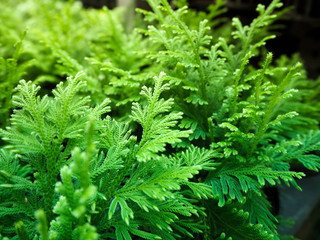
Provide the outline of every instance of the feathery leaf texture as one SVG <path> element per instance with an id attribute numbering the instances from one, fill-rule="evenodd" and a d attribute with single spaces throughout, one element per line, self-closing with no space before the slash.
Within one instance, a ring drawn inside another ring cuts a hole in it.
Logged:
<path id="1" fill-rule="evenodd" d="M 285 11 L 280 0 L 274 0 L 267 6 L 257 5 L 257 17 L 248 25 L 244 25 L 238 17 L 229 22 L 223 17 L 226 0 L 218 0 L 204 12 L 188 9 L 187 1 L 147 0 L 152 10 L 138 10 L 135 24 L 122 9 L 84 9 L 79 1 L 60 1 L 48 0 L 40 4 L 34 0 L 16 1 L 2 0 L 0 4 L 1 34 L 0 45 L 0 120 L 2 141 L 0 147 L 0 239 L 125 239 L 233 239 L 278 240 L 282 237 L 277 233 L 278 222 L 271 212 L 271 205 L 262 189 L 283 184 L 302 190 L 295 180 L 303 177 L 304 173 L 292 171 L 292 166 L 299 165 L 316 172 L 320 169 L 319 92 L 319 80 L 311 82 L 297 56 L 275 58 L 266 48 L 267 41 L 274 38 L 273 24 Z M 34 81 L 19 80 L 23 77 Z M 251 65 L 253 59 L 259 61 Z"/>

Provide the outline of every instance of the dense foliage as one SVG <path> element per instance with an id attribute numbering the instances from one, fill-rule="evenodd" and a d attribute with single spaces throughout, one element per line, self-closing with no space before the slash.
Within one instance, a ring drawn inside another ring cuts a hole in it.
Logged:
<path id="1" fill-rule="evenodd" d="M 221 15 L 226 11 L 223 0 L 218 0 L 205 12 L 197 12 L 186 7 L 185 1 L 176 1 L 173 7 L 165 0 L 147 0 L 152 10 L 138 10 L 135 29 L 121 21 L 126 17 L 124 9 L 83 9 L 80 3 L 49 0 L 40 3 L 34 0 L 12 2 L 5 0 L 0 2 L 0 35 L 0 74 L 1 136 L 3 140 L 0 151 L 0 239 L 166 239 L 232 239 L 273 240 L 282 239 L 277 230 L 278 221 L 271 211 L 271 206 L 264 191 L 265 187 L 285 184 L 300 189 L 295 180 L 303 177 L 305 173 L 292 171 L 291 167 L 298 165 L 317 172 L 320 167 L 319 103 L 315 99 L 319 92 L 318 81 L 308 80 L 302 65 L 296 56 L 273 59 L 273 54 L 268 52 L 265 46 L 267 41 L 275 37 L 271 32 L 273 24 L 283 13 L 280 0 L 273 0 L 269 6 L 257 5 L 258 16 L 246 27 L 236 17 L 230 23 Z"/>

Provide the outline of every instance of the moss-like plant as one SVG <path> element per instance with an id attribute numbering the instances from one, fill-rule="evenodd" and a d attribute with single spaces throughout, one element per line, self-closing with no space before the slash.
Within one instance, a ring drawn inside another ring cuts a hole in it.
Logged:
<path id="1" fill-rule="evenodd" d="M 318 127 L 319 113 L 315 97 L 319 91 L 306 77 L 302 64 L 285 56 L 275 61 L 264 45 L 275 36 L 269 33 L 273 23 L 282 12 L 280 0 L 273 0 L 268 7 L 257 5 L 258 15 L 249 26 L 244 26 L 238 18 L 234 18 L 231 25 L 223 25 L 219 14 L 224 13 L 223 1 L 217 1 L 207 14 L 188 10 L 184 1 L 175 1 L 177 8 L 173 8 L 166 0 L 147 0 L 152 11 L 139 10 L 148 25 L 140 24 L 136 30 L 131 31 L 123 26 L 117 10 L 84 10 L 78 3 L 48 2 L 41 4 L 32 12 L 33 0 L 29 0 L 26 4 L 32 17 L 0 14 L 1 18 L 29 19 L 33 24 L 28 31 L 36 34 L 19 41 L 15 48 L 5 47 L 14 37 L 5 39 L 1 48 L 4 55 L 1 61 L 1 84 L 8 85 L 1 109 L 5 114 L 2 122 L 9 126 L 0 132 L 5 143 L 0 152 L 0 236 L 15 239 L 190 239 L 281 240 L 277 230 L 277 218 L 271 212 L 271 207 L 263 188 L 284 183 L 300 189 L 295 180 L 305 175 L 291 170 L 292 165 L 300 165 L 317 172 L 320 166 L 319 150 L 320 132 Z M 66 74 L 71 76 L 51 91 L 48 80 L 64 79 Z M 23 45 L 34 47 L 27 55 L 20 55 Z M 35 78 L 34 82 L 22 81 L 15 87 L 22 76 Z M 106 30 L 97 23 L 98 19 L 110 27 Z M 56 17 L 51 13 L 58 9 L 62 14 Z M 85 31 L 93 23 L 98 24 L 89 31 Z M 33 57 L 32 67 L 25 68 Z M 0 31 L 9 31 L 7 24 Z M 14 50 L 13 58 L 6 54 Z M 17 24 L 17 32 L 24 28 Z M 36 83 L 43 83 L 42 90 Z M 47 27 L 37 23 L 37 19 Z M 83 18 L 79 20 L 78 11 Z"/>
<path id="2" fill-rule="evenodd" d="M 190 134 L 190 130 L 176 130 L 172 129 L 183 114 L 170 110 L 174 100 L 161 98 L 159 94 L 169 89 L 169 83 L 163 83 L 164 74 L 155 78 L 154 90 L 144 87 L 141 93 L 147 100 L 147 105 L 133 104 L 131 115 L 132 120 L 141 125 L 143 133 L 139 140 L 131 134 L 127 123 L 118 122 L 107 116 L 102 116 L 110 110 L 108 98 L 101 104 L 93 108 L 89 107 L 90 97 L 78 97 L 77 92 L 86 85 L 79 74 L 74 77 L 70 77 L 67 84 L 59 84 L 53 92 L 54 98 L 36 96 L 40 88 L 29 82 L 21 81 L 17 89 L 19 93 L 13 97 L 13 104 L 17 108 L 11 119 L 11 127 L 1 131 L 4 140 L 9 142 L 8 148 L 19 154 L 15 156 L 6 150 L 2 150 L 1 161 L 1 216 L 2 233 L 12 237 L 15 231 L 13 224 L 16 220 L 24 222 L 16 225 L 16 231 L 21 239 L 32 239 L 36 234 L 35 210 L 40 209 L 36 215 L 40 222 L 39 229 L 44 239 L 97 239 L 98 234 L 105 239 L 111 238 L 126 239 L 132 234 L 148 239 L 171 239 L 180 232 L 188 235 L 190 231 L 199 232 L 204 227 L 199 223 L 194 223 L 188 219 L 193 215 L 204 214 L 204 210 L 196 204 L 198 198 L 213 196 L 208 185 L 198 182 L 188 181 L 201 170 L 214 168 L 213 158 L 218 155 L 215 151 L 195 148 L 187 150 L 178 155 L 167 156 L 161 155 L 166 145 L 179 142 Z"/>

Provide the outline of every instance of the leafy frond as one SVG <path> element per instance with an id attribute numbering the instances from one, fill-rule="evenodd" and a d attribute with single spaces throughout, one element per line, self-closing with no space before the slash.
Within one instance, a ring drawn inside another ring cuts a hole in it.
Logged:
<path id="1" fill-rule="evenodd" d="M 231 239 L 240 240 L 244 239 L 261 240 L 274 239 L 274 235 L 263 230 L 262 224 L 253 224 L 248 222 L 249 216 L 250 216 L 249 212 L 239 209 L 235 206 L 231 204 L 227 204 L 223 207 L 219 207 L 215 206 L 210 214 L 215 228 L 210 231 L 214 231 L 214 239 Z M 221 216 L 227 216 L 222 218 Z"/>
<path id="2" fill-rule="evenodd" d="M 282 180 L 288 185 L 292 184 L 292 185 L 301 190 L 301 189 L 297 184 L 294 178 L 302 179 L 301 178 L 306 175 L 302 173 L 298 173 L 289 171 L 276 171 L 266 167 L 253 166 L 245 169 L 243 168 L 239 169 L 235 168 L 229 169 L 223 168 L 215 172 L 212 172 L 208 178 L 208 180 L 212 187 L 213 194 L 219 197 L 219 206 L 224 206 L 226 202 L 225 196 L 228 195 L 227 199 L 236 199 L 240 202 L 244 202 L 245 198 L 243 194 L 248 192 L 250 190 L 255 192 L 256 194 L 261 195 L 260 190 L 264 185 L 269 184 L 272 186 L 280 183 L 280 180 Z"/>
<path id="3" fill-rule="evenodd" d="M 294 160 L 296 160 L 307 168 L 314 171 L 318 171 L 320 164 L 320 157 L 316 154 L 320 149 L 319 140 L 320 142 L 320 135 L 319 131 L 311 131 L 305 135 L 299 135 L 295 140 L 296 144 L 281 145 L 281 151 L 274 151 L 272 156 L 275 161 L 280 161 L 291 162 Z"/>
<path id="4" fill-rule="evenodd" d="M 182 112 L 171 112 L 163 116 L 164 113 L 168 112 L 173 104 L 173 99 L 163 100 L 165 99 L 159 99 L 161 93 L 169 88 L 169 83 L 162 84 L 165 74 L 161 73 L 159 77 L 155 77 L 155 87 L 153 91 L 149 88 L 143 87 L 141 93 L 147 100 L 148 104 L 143 110 L 139 103 L 133 103 L 131 118 L 140 124 L 143 129 L 142 137 L 139 144 L 138 157 L 139 161 L 145 161 L 152 156 L 153 153 L 166 150 L 164 148 L 166 144 L 172 144 L 181 142 L 181 138 L 187 137 L 191 132 L 187 130 L 183 131 L 170 129 L 178 123 L 178 120 L 182 118 Z"/>
<path id="5" fill-rule="evenodd" d="M 278 235 L 277 230 L 277 225 L 278 221 L 275 216 L 271 213 L 271 204 L 264 195 L 262 192 L 260 196 L 259 195 L 251 191 L 251 193 L 249 190 L 249 194 L 246 196 L 246 200 L 245 203 L 243 207 L 248 213 L 249 211 L 249 222 L 253 224 L 262 224 L 264 228 L 265 229 L 269 232 L 273 234 L 275 239 L 280 239 L 276 236 Z"/>

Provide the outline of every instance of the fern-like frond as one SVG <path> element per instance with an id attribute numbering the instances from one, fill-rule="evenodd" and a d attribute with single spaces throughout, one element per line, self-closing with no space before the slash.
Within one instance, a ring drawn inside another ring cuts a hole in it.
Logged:
<path id="1" fill-rule="evenodd" d="M 142 126 L 143 129 L 142 138 L 139 144 L 138 157 L 139 161 L 147 161 L 155 152 L 164 151 L 165 144 L 172 144 L 181 142 L 181 138 L 187 137 L 191 133 L 188 130 L 184 131 L 170 129 L 178 123 L 178 120 L 182 118 L 182 112 L 171 112 L 163 116 L 167 112 L 172 108 L 173 103 L 173 99 L 165 100 L 159 98 L 161 93 L 169 88 L 169 83 L 162 84 L 165 74 L 161 73 L 159 77 L 155 77 L 155 87 L 153 91 L 149 88 L 143 87 L 141 94 L 146 97 L 148 104 L 144 109 L 139 103 L 133 103 L 131 118 Z"/>
<path id="2" fill-rule="evenodd" d="M 250 216 L 249 212 L 244 211 L 235 207 L 235 206 L 231 204 L 227 204 L 223 207 L 215 206 L 210 213 L 210 218 L 213 223 L 214 229 L 210 229 L 213 233 L 214 239 L 229 239 L 231 238 L 237 240 L 241 240 L 245 239 L 250 240 L 270 240 L 274 239 L 274 235 L 263 230 L 262 224 L 253 224 L 248 222 L 249 216 Z M 223 218 L 220 216 L 224 216 Z"/>
<path id="3" fill-rule="evenodd" d="M 264 167 L 260 167 L 256 166 L 251 168 L 243 169 L 238 169 L 234 168 L 230 169 L 222 169 L 216 172 L 212 172 L 209 176 L 207 180 L 212 186 L 213 194 L 219 197 L 219 206 L 224 206 L 226 202 L 226 195 L 228 196 L 227 199 L 236 199 L 240 202 L 244 202 L 245 199 L 243 193 L 246 193 L 250 190 L 254 191 L 256 194 L 260 195 L 260 188 L 266 185 L 266 184 L 275 185 L 280 183 L 280 180 L 282 180 L 288 185 L 292 184 L 292 185 L 301 190 L 301 189 L 297 184 L 294 178 L 301 179 L 304 174 L 290 171 L 275 171 L 270 168 Z"/>
<path id="4" fill-rule="evenodd" d="M 297 136 L 295 144 L 282 145 L 280 154 L 275 151 L 272 156 L 276 162 L 279 161 L 291 162 L 294 160 L 296 160 L 307 168 L 314 171 L 318 171 L 320 167 L 320 157 L 316 154 L 320 149 L 320 135 L 319 131 L 311 131 L 307 134 Z"/>

